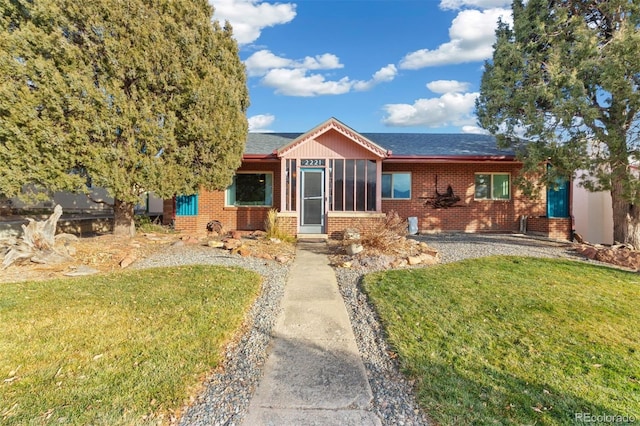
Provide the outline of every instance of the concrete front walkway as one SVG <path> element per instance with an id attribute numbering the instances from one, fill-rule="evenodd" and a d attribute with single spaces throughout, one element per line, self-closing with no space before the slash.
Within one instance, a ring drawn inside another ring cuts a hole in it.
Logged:
<path id="1" fill-rule="evenodd" d="M 282 303 L 282 311 L 274 328 L 269 357 L 264 368 L 264 375 L 251 401 L 244 424 L 248 426 L 267 425 L 381 425 L 380 419 L 371 411 L 372 394 L 342 297 L 339 292 L 334 270 L 329 266 L 325 243 L 298 243 L 296 257 L 290 271 Z"/>

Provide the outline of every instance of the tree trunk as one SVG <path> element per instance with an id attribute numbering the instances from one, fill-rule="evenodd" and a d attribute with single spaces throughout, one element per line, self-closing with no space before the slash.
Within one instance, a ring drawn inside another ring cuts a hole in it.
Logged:
<path id="1" fill-rule="evenodd" d="M 134 204 L 116 199 L 114 201 L 114 224 L 113 235 L 132 237 L 135 235 L 134 211 Z"/>
<path id="2" fill-rule="evenodd" d="M 632 245 L 636 249 L 640 249 L 640 208 L 624 199 L 622 184 L 619 182 L 612 182 L 611 196 L 612 200 L 613 220 L 613 225 L 614 229 L 613 236 L 614 242 L 623 243 Z"/>

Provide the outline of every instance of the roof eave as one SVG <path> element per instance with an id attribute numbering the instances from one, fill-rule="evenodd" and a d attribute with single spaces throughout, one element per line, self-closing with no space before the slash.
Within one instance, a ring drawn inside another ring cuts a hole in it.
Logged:
<path id="1" fill-rule="evenodd" d="M 242 158 L 243 161 L 279 161 L 278 157 L 274 154 L 272 153 L 270 154 L 244 154 Z"/>
<path id="2" fill-rule="evenodd" d="M 501 163 L 508 162 L 521 163 L 514 155 L 476 155 L 462 156 L 442 155 L 438 156 L 430 155 L 425 156 L 417 155 L 393 155 L 383 160 L 384 163 L 397 162 L 407 162 L 440 163 L 466 163 L 489 162 L 494 162 Z"/>

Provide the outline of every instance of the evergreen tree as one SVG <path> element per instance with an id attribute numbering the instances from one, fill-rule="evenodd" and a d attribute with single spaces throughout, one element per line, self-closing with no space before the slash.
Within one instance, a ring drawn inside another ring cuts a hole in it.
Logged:
<path id="1" fill-rule="evenodd" d="M 614 240 L 640 247 L 640 185 L 637 172 L 640 95 L 640 3 L 626 0 L 530 0 L 526 2 L 515 0 L 513 4 L 514 27 L 499 23 L 492 61 L 487 62 L 476 106 L 480 125 L 495 135 L 501 145 L 516 147 L 524 163 L 523 173 L 519 182 L 528 190 L 534 190 L 537 184 L 554 184 L 558 177 L 578 177 L 588 190 L 611 190 L 614 224 Z M 547 174 L 540 174 L 540 165 L 548 161 L 552 166 Z"/>
<path id="2" fill-rule="evenodd" d="M 13 196 L 26 182 L 50 189 L 82 190 L 82 174 L 89 176 L 94 186 L 105 187 L 114 198 L 115 233 L 133 235 L 133 208 L 145 191 L 152 191 L 165 199 L 175 194 L 193 194 L 202 186 L 211 189 L 221 189 L 227 186 L 240 163 L 247 131 L 246 111 L 248 103 L 245 73 L 231 29 L 211 22 L 212 10 L 205 0 L 97 0 L 89 2 L 74 2 L 67 0 L 46 0 L 32 3 L 14 0 L 4 12 L 0 67 L 24 68 L 23 75 L 11 78 L 11 85 L 1 89 L 0 98 L 12 93 L 29 92 L 31 97 L 15 96 L 0 107 L 0 128 L 8 127 L 0 136 L 0 161 L 14 157 L 25 171 L 16 175 L 13 161 L 4 161 L 10 167 L 0 175 L 0 191 Z M 40 110 L 53 110 L 46 117 L 34 116 Z M 36 153 L 40 161 L 34 164 L 28 155 Z M 51 146 L 51 132 L 55 136 L 56 146 Z M 82 171 L 80 176 L 69 171 Z"/>

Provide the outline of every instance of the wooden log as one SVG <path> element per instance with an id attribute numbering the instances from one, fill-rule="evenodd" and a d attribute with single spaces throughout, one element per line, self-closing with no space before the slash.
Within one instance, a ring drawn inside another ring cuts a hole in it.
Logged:
<path id="1" fill-rule="evenodd" d="M 18 261 L 31 260 L 40 263 L 58 263 L 62 261 L 71 259 L 66 254 L 55 251 L 55 234 L 58 221 L 62 214 L 62 208 L 59 204 L 55 206 L 53 214 L 45 221 L 36 221 L 32 219 L 28 219 L 29 223 L 26 225 L 22 225 L 23 235 L 18 239 L 7 239 L 0 242 L 0 248 L 3 248 L 4 254 L 2 265 L 2 269 L 5 269 L 12 264 Z"/>

